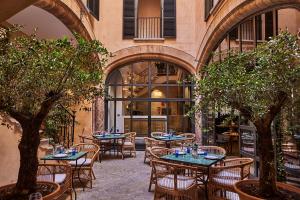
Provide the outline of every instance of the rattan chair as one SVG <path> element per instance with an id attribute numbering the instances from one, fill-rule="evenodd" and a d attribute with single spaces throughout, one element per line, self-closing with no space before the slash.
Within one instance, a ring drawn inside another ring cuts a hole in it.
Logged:
<path id="1" fill-rule="evenodd" d="M 153 172 L 156 178 L 154 200 L 159 199 L 163 197 L 174 197 L 174 199 L 183 199 L 187 198 L 193 200 L 198 200 L 197 181 L 196 175 L 198 168 L 190 166 L 171 163 L 157 160 L 153 160 L 152 163 Z"/>
<path id="2" fill-rule="evenodd" d="M 166 155 L 170 154 L 174 151 L 168 148 L 162 147 L 152 147 L 149 151 L 150 164 L 152 167 L 152 161 L 155 160 L 160 160 L 160 157 Z M 156 177 L 153 171 L 153 168 L 152 168 L 150 176 L 149 186 L 148 190 L 150 193 L 152 185 L 153 184 L 157 183 L 156 182 Z"/>
<path id="3" fill-rule="evenodd" d="M 151 132 L 151 137 L 155 137 L 162 136 L 165 134 L 162 132 Z"/>
<path id="4" fill-rule="evenodd" d="M 86 180 L 89 182 L 90 182 L 90 188 L 92 188 L 92 180 L 96 178 L 93 170 L 93 166 L 96 159 L 98 158 L 99 154 L 100 148 L 97 144 L 93 143 L 80 143 L 73 146 L 73 147 L 78 149 L 78 151 L 82 151 L 87 152 L 87 158 L 81 158 L 77 160 L 77 165 L 81 166 L 80 168 L 76 167 L 76 162 L 74 161 L 70 161 L 69 163 L 72 167 L 73 173 L 75 173 L 75 170 L 80 170 L 80 175 L 84 175 Z"/>
<path id="5" fill-rule="evenodd" d="M 125 138 L 126 139 L 120 140 L 118 141 L 118 145 L 121 149 L 122 147 L 122 159 L 125 152 L 129 152 L 131 157 L 133 152 L 135 158 L 136 156 L 136 151 L 135 144 L 136 132 L 129 132 L 124 134 Z"/>
<path id="6" fill-rule="evenodd" d="M 194 142 L 195 142 L 195 134 L 193 133 L 183 133 L 178 136 L 181 136 L 185 138 L 184 140 L 176 141 L 172 142 L 171 145 L 172 148 L 180 147 L 183 148 L 184 144 L 190 144 Z"/>
<path id="7" fill-rule="evenodd" d="M 45 181 L 54 182 L 60 185 L 60 191 L 58 195 L 58 197 L 60 197 L 65 194 L 69 195 L 71 199 L 72 200 L 72 190 L 73 192 L 72 183 L 72 170 L 70 165 L 62 164 L 39 164 L 38 168 L 37 177 L 37 181 Z"/>
<path id="8" fill-rule="evenodd" d="M 145 164 L 146 162 L 147 161 L 145 160 L 150 159 L 150 150 L 154 147 L 159 147 L 159 141 L 155 140 L 154 138 L 144 137 L 145 147 L 144 162 Z"/>
<path id="9" fill-rule="evenodd" d="M 201 146 L 198 148 L 209 153 L 224 155 L 226 155 L 226 150 L 224 148 L 216 146 Z"/>
<path id="10" fill-rule="evenodd" d="M 242 180 L 249 178 L 250 172 L 250 168 L 253 162 L 253 158 L 236 158 L 232 159 L 227 159 L 223 161 L 223 166 L 214 166 L 210 168 L 209 175 L 210 173 L 208 186 L 209 192 L 209 199 L 223 200 L 226 199 L 236 199 L 237 195 L 235 194 L 234 185 L 237 181 Z"/>

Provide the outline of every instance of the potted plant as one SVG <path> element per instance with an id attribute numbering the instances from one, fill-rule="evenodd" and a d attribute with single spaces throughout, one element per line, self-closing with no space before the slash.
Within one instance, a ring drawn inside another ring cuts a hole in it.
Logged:
<path id="1" fill-rule="evenodd" d="M 259 180 L 252 186 L 257 189 L 256 195 L 260 198 L 272 198 L 281 194 L 276 184 L 276 174 L 274 148 L 272 140 L 271 129 L 271 125 L 275 117 L 281 110 L 286 105 L 290 102 L 291 98 L 299 98 L 299 94 L 295 92 L 299 88 L 300 76 L 300 48 L 296 37 L 287 32 L 282 32 L 277 36 L 272 38 L 251 51 L 239 53 L 230 52 L 227 58 L 220 62 L 215 62 L 201 69 L 200 74 L 195 79 L 195 94 L 199 99 L 200 104 L 195 107 L 193 111 L 198 111 L 212 102 L 217 103 L 219 107 L 226 106 L 230 106 L 239 111 L 241 115 L 253 122 L 257 130 L 259 159 L 260 164 L 259 173 Z M 280 189 L 281 187 L 286 184 L 280 184 Z"/>
<path id="2" fill-rule="evenodd" d="M 20 165 L 17 182 L 14 189 L 16 195 L 13 199 L 23 195 L 27 200 L 29 193 L 35 192 L 37 185 L 37 181 L 36 177 L 38 166 L 38 160 L 37 153 L 40 141 L 39 131 L 42 123 L 52 108 L 58 104 L 67 105 L 78 105 L 83 101 L 92 101 L 95 96 L 101 96 L 103 92 L 102 82 L 103 78 L 103 68 L 109 54 L 106 48 L 98 41 L 94 40 L 88 41 L 75 34 L 76 41 L 69 40 L 68 38 L 48 40 L 38 39 L 35 34 L 29 36 L 20 34 L 14 34 L 21 29 L 15 25 L 14 27 L 1 29 L 0 34 L 0 114 L 14 118 L 18 121 L 22 129 L 22 135 L 18 146 L 20 153 Z"/>

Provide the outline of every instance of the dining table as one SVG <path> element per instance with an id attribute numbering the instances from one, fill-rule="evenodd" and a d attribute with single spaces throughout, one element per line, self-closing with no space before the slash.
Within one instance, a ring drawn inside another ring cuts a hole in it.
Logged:
<path id="1" fill-rule="evenodd" d="M 102 141 L 107 141 L 111 140 L 113 145 L 112 148 L 114 150 L 114 154 L 117 153 L 117 157 L 119 152 L 121 153 L 122 159 L 124 159 L 123 148 L 123 147 L 125 140 L 125 135 L 122 133 L 107 133 L 103 134 L 93 134 L 94 139 L 98 140 L 101 145 Z M 101 153 L 102 156 L 105 152 L 105 149 L 101 148 L 100 147 Z M 118 144 L 118 141 L 122 141 L 120 142 L 122 143 Z M 119 148 L 118 146 L 119 144 L 120 145 Z M 100 160 L 101 162 L 101 159 Z"/>
<path id="2" fill-rule="evenodd" d="M 80 152 L 74 153 L 69 153 L 51 154 L 46 155 L 40 159 L 44 161 L 45 164 L 47 160 L 48 161 L 52 161 L 63 162 L 68 162 L 73 161 L 75 162 L 75 166 L 73 171 L 72 169 L 72 188 L 75 196 L 75 200 L 77 199 L 77 194 L 74 186 L 75 172 L 77 172 L 77 177 L 84 191 L 85 186 L 80 178 L 80 170 L 86 161 L 87 157 L 87 152 L 81 151 Z M 80 158 L 84 158 L 83 162 L 78 163 L 78 161 Z"/>
<path id="3" fill-rule="evenodd" d="M 186 139 L 187 138 L 179 135 L 175 135 L 165 134 L 167 135 L 158 136 L 152 137 L 157 140 L 164 141 L 165 143 L 166 148 L 171 148 L 171 142 L 178 141 L 182 141 Z"/>
<path id="4" fill-rule="evenodd" d="M 182 151 L 177 154 L 174 153 L 161 156 L 160 158 L 165 161 L 178 163 L 193 166 L 199 167 L 199 175 L 196 179 L 200 182 L 204 184 L 205 190 L 206 199 L 208 199 L 208 188 L 207 186 L 209 178 L 209 173 L 210 167 L 220 162 L 224 159 L 225 159 L 225 155 L 215 154 L 211 153 L 207 153 L 203 151 L 198 151 L 197 156 L 191 154 L 193 153 L 188 153 L 184 151 Z"/>

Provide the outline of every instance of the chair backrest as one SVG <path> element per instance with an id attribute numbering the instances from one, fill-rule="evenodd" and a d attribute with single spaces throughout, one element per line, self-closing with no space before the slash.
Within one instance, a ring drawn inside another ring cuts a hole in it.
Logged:
<path id="1" fill-rule="evenodd" d="M 146 148 L 149 147 L 159 146 L 159 141 L 153 138 L 145 137 L 144 136 L 145 146 Z"/>
<path id="2" fill-rule="evenodd" d="M 173 179 L 174 187 L 174 191 L 178 190 L 178 182 L 179 184 L 178 177 L 180 176 L 181 181 L 182 180 L 182 176 L 188 177 L 190 181 L 194 179 L 193 185 L 194 183 L 194 186 L 197 182 L 197 176 L 198 168 L 193 166 L 177 164 L 163 161 L 159 160 L 153 160 L 152 163 L 152 168 L 154 175 L 156 179 L 168 177 L 168 181 L 170 181 L 170 179 Z"/>
<path id="3" fill-rule="evenodd" d="M 231 159 L 227 159 L 223 161 L 223 165 L 221 166 L 212 166 L 210 170 L 210 174 L 212 178 L 220 177 L 220 178 L 224 179 L 233 180 L 231 179 L 238 180 L 242 180 L 249 177 L 250 173 L 250 168 L 254 161 L 252 158 L 233 158 Z"/>
<path id="4" fill-rule="evenodd" d="M 137 132 L 129 132 L 124 134 L 125 138 L 125 140 L 129 141 L 133 143 L 135 143 L 136 133 Z"/>
<path id="5" fill-rule="evenodd" d="M 216 146 L 200 146 L 199 148 L 204 151 L 208 152 L 209 153 L 224 155 L 226 155 L 226 150 L 224 148 Z"/>
<path id="6" fill-rule="evenodd" d="M 155 148 L 151 148 L 150 153 L 150 160 L 156 159 L 160 159 L 161 156 L 167 155 L 172 153 L 173 151 L 172 149 L 161 147 L 153 147 Z"/>
<path id="7" fill-rule="evenodd" d="M 184 142 L 189 143 L 191 143 L 195 141 L 195 137 L 196 138 L 194 133 L 184 133 L 179 135 L 182 136 L 186 138 L 184 141 Z"/>
<path id="8" fill-rule="evenodd" d="M 83 135 L 79 135 L 80 144 L 81 143 L 93 143 L 94 142 L 94 138 L 91 136 Z"/>
<path id="9" fill-rule="evenodd" d="M 87 152 L 87 157 L 91 159 L 93 163 L 96 160 L 98 155 L 100 151 L 100 147 L 97 144 L 93 143 L 80 143 L 73 146 L 74 147 L 78 149 L 78 151 L 82 151 Z"/>
<path id="10" fill-rule="evenodd" d="M 63 176 L 62 174 L 66 175 L 65 176 L 63 183 L 63 186 L 61 183 L 61 190 L 63 190 L 62 192 L 71 188 L 72 188 L 72 170 L 71 166 L 66 164 L 56 163 L 57 164 L 52 163 L 42 164 L 43 163 L 39 164 L 37 174 L 37 180 L 40 181 L 48 181 L 53 182 L 60 181 L 55 179 L 58 178 L 62 178 L 58 176 Z"/>
<path id="11" fill-rule="evenodd" d="M 164 133 L 162 132 L 152 132 L 151 135 L 151 137 L 163 136 Z"/>

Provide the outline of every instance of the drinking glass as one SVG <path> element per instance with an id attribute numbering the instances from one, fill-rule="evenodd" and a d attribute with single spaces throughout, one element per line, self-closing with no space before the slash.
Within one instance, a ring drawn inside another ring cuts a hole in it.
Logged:
<path id="1" fill-rule="evenodd" d="M 175 151 L 175 157 L 178 157 L 179 155 L 179 150 L 177 148 Z"/>

